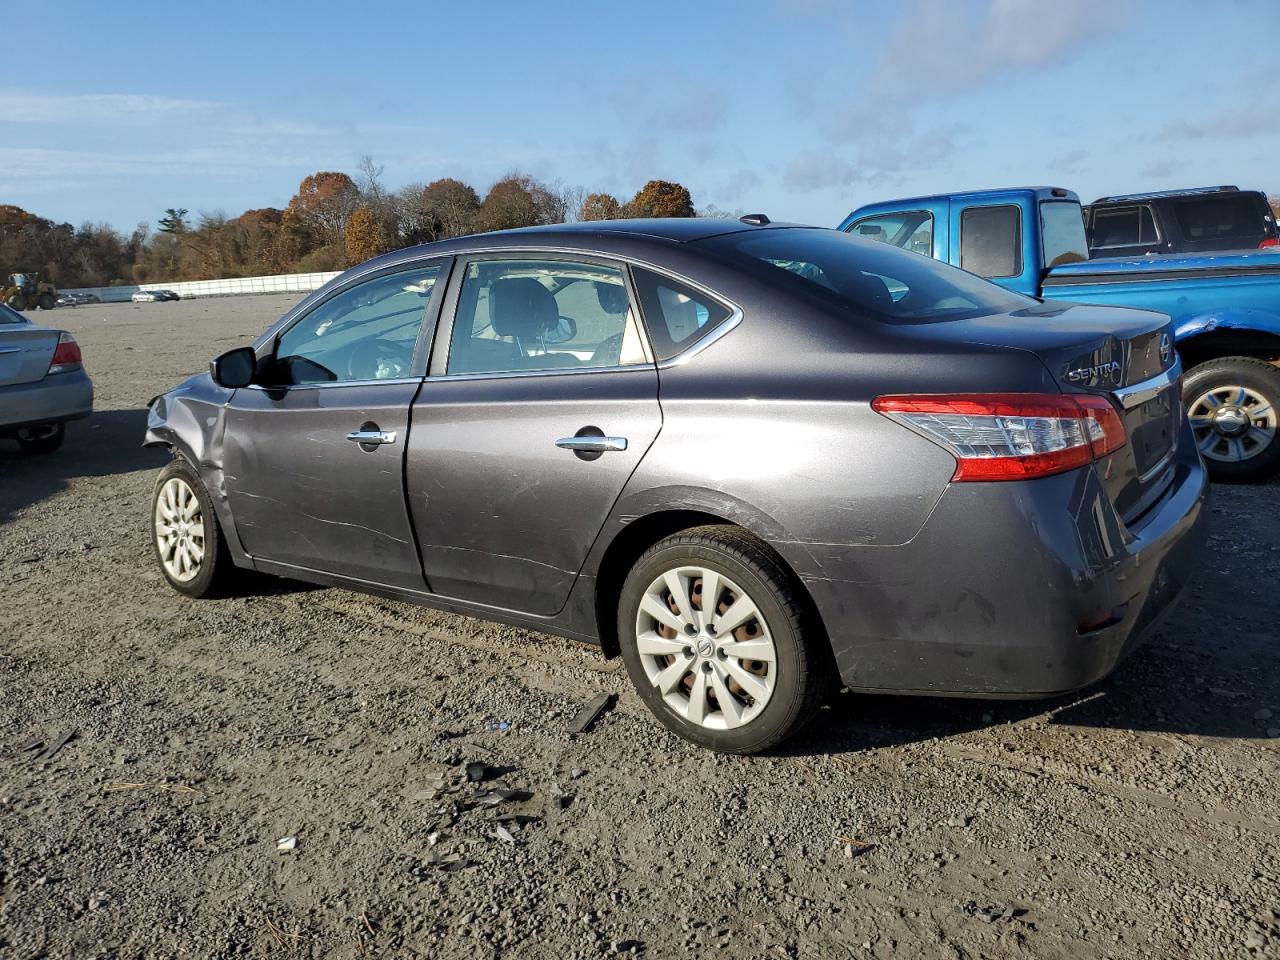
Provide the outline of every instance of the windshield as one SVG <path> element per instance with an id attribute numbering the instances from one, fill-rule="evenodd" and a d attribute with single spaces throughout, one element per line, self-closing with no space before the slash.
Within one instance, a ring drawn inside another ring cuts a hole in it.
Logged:
<path id="1" fill-rule="evenodd" d="M 759 231 L 743 231 L 698 241 L 758 270 L 760 263 L 796 288 L 837 306 L 890 323 L 918 323 L 957 320 L 1022 309 L 1036 302 L 956 268 L 879 242 L 856 239 L 837 231 L 812 228 L 782 228 Z"/>
<path id="2" fill-rule="evenodd" d="M 1040 205 L 1044 262 L 1046 267 L 1051 268 L 1069 263 L 1089 260 L 1089 249 L 1080 205 L 1073 201 L 1044 201 Z"/>

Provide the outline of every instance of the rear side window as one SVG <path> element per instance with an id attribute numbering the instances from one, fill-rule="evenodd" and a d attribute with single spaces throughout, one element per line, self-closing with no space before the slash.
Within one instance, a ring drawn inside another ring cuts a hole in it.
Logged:
<path id="1" fill-rule="evenodd" d="M 1245 247 L 1252 247 L 1272 235 L 1270 223 L 1266 219 L 1269 209 L 1261 197 L 1253 193 L 1225 193 L 1208 196 L 1173 200 L 1171 204 L 1174 216 L 1185 239 L 1189 241 L 1209 241 L 1238 243 Z"/>
<path id="2" fill-rule="evenodd" d="M 927 211 L 911 211 L 866 218 L 852 225 L 847 232 L 859 238 L 879 241 L 926 256 L 932 256 L 933 216 Z"/>
<path id="3" fill-rule="evenodd" d="M 1021 210 L 1016 204 L 968 208 L 961 213 L 961 268 L 984 278 L 1004 278 L 1017 276 L 1021 271 Z"/>
<path id="4" fill-rule="evenodd" d="M 21 314 L 4 304 L 0 304 L 0 324 L 15 323 L 25 323 L 26 319 Z"/>
<path id="5" fill-rule="evenodd" d="M 706 294 L 676 280 L 637 267 L 633 271 L 635 286 L 658 360 L 670 359 L 690 346 L 728 319 L 733 312 L 728 307 Z"/>
<path id="6" fill-rule="evenodd" d="M 1095 208 L 1093 216 L 1093 236 L 1092 247 L 1097 249 L 1116 247 L 1157 244 L 1160 240 L 1151 208 L 1145 204 L 1119 207 Z"/>

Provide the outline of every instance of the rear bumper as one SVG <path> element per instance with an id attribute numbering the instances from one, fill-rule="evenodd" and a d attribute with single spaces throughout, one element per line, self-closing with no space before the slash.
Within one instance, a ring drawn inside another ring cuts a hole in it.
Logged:
<path id="1" fill-rule="evenodd" d="M 1174 480 L 1164 495 L 1131 529 L 1118 518 L 1092 468 L 1025 483 L 955 484 L 949 487 L 922 530 L 910 543 L 897 547 L 810 547 L 819 575 L 803 576 L 825 623 L 844 684 L 868 692 L 1031 698 L 1075 690 L 1103 678 L 1156 627 L 1192 575 L 1205 538 L 1207 475 L 1185 425 Z"/>
<path id="2" fill-rule="evenodd" d="M 87 373 L 82 369 L 54 374 L 34 383 L 0 386 L 0 433 L 9 433 L 23 427 L 74 420 L 89 416 L 93 408 L 93 385 Z"/>

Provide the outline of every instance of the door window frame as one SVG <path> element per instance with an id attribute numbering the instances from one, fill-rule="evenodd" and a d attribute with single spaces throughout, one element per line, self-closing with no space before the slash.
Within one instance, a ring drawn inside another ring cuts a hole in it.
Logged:
<path id="1" fill-rule="evenodd" d="M 310 389 L 329 389 L 342 387 L 401 384 L 421 381 L 425 377 L 447 287 L 451 281 L 456 257 L 446 254 L 404 261 L 358 275 L 335 287 L 304 310 L 269 331 L 255 349 L 259 366 L 275 358 L 280 340 L 286 333 L 333 299 L 365 283 L 400 273 L 406 273 L 440 264 L 440 273 L 425 305 L 415 344 L 409 377 L 330 381 L 295 384 L 251 384 L 247 389 L 276 392 Z"/>
<path id="2" fill-rule="evenodd" d="M 461 254 L 457 257 L 441 306 L 426 375 L 431 380 L 481 380 L 633 371 L 655 368 L 655 355 L 634 284 L 629 262 L 620 258 L 584 251 L 503 248 L 499 250 L 477 251 Z M 504 371 L 448 373 L 447 367 L 462 289 L 471 264 L 503 262 L 561 262 L 602 266 L 617 270 L 621 274 L 628 299 L 628 311 L 636 326 L 646 361 L 640 363 Z"/>

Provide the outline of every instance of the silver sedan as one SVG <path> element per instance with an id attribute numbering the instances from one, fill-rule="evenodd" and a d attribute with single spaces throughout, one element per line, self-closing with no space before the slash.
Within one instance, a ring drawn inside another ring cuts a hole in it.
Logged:
<path id="1" fill-rule="evenodd" d="M 66 421 L 87 417 L 93 410 L 93 385 L 84 369 L 79 345 L 70 333 L 34 324 L 21 314 L 0 304 L 0 438 L 13 438 L 29 453 L 49 453 L 60 447 L 64 439 Z"/>

